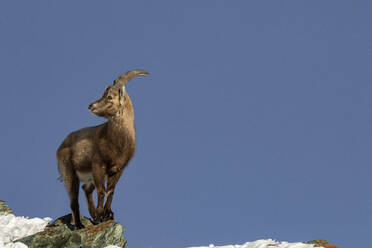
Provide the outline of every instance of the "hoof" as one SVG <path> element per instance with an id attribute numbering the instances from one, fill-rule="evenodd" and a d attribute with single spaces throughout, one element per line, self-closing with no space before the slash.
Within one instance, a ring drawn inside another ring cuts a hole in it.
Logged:
<path id="1" fill-rule="evenodd" d="M 93 219 L 93 224 L 96 225 L 101 223 L 104 222 L 111 220 L 115 219 L 114 218 L 114 213 L 111 211 L 110 211 L 106 213 L 102 216 L 100 216 L 98 217 Z"/>
<path id="2" fill-rule="evenodd" d="M 93 225 L 98 225 L 100 223 L 96 220 L 98 219 L 95 219 L 91 220 L 91 221 Z"/>
<path id="3" fill-rule="evenodd" d="M 104 209 L 102 208 L 97 208 L 96 210 L 95 219 L 94 217 L 94 222 L 97 224 L 102 223 L 104 220 Z"/>
<path id="4" fill-rule="evenodd" d="M 79 224 L 75 224 L 75 230 L 77 230 L 85 228 L 83 224 L 82 226 L 82 223 L 77 223 Z"/>
<path id="5" fill-rule="evenodd" d="M 95 225 L 97 225 L 103 222 L 103 217 L 96 217 L 98 218 L 94 218 L 93 223 Z"/>
<path id="6" fill-rule="evenodd" d="M 111 210 L 107 212 L 106 212 L 104 216 L 103 221 L 114 220 L 114 214 Z"/>

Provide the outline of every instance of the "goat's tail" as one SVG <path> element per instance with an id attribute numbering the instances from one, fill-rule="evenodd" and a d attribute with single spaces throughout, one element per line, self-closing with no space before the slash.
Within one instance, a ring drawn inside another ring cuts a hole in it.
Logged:
<path id="1" fill-rule="evenodd" d="M 58 181 L 63 182 L 64 182 L 63 177 L 61 170 L 61 167 L 60 169 L 62 161 L 59 160 L 57 156 L 57 160 L 58 165 L 57 169 L 58 168 L 59 177 L 57 179 Z"/>
<path id="2" fill-rule="evenodd" d="M 63 182 L 64 182 L 62 175 L 60 175 L 57 179 L 58 181 Z"/>
<path id="3" fill-rule="evenodd" d="M 60 182 L 64 182 L 64 176 L 65 172 L 64 174 L 65 166 L 65 162 L 62 155 L 60 150 L 57 151 L 57 155 L 58 171 L 60 176 L 56 179 L 60 181 Z"/>

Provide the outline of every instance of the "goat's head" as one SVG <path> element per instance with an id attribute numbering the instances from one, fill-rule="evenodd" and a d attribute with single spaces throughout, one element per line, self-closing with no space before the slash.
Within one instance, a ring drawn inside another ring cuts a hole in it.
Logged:
<path id="1" fill-rule="evenodd" d="M 113 85 L 107 87 L 102 97 L 98 100 L 90 104 L 88 108 L 93 113 L 97 115 L 102 117 L 109 118 L 115 115 L 119 110 L 123 108 L 125 101 L 127 93 L 126 92 L 125 85 L 132 79 L 137 76 L 144 76 L 148 74 L 148 72 L 141 70 L 131 70 L 124 74 L 122 74 L 116 79 L 114 81 Z"/>

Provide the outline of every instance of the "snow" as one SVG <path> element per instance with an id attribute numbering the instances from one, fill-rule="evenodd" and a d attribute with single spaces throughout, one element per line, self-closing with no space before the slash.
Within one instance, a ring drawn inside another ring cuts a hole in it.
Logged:
<path id="1" fill-rule="evenodd" d="M 276 241 L 271 239 L 267 239 L 265 240 L 259 240 L 252 242 L 246 242 L 245 244 L 239 245 L 233 245 L 217 246 L 213 246 L 215 245 L 211 244 L 208 246 L 192 247 L 188 247 L 191 248 L 312 248 L 315 246 L 312 244 L 306 244 L 299 242 L 294 243 L 282 242 Z"/>
<path id="2" fill-rule="evenodd" d="M 30 219 L 26 217 L 19 217 L 12 214 L 8 214 L 6 215 L 0 215 L 0 248 L 27 248 L 27 246 L 20 242 L 12 242 L 16 240 L 36 233 L 44 230 L 45 227 L 52 218 L 34 218 Z"/>

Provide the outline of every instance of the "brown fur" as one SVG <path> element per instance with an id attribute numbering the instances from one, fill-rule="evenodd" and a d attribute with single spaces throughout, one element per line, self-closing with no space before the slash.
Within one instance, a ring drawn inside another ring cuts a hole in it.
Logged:
<path id="1" fill-rule="evenodd" d="M 147 72 L 140 70 L 135 70 L 119 76 L 115 81 L 113 86 L 107 87 L 101 99 L 94 102 L 89 106 L 90 111 L 96 115 L 104 117 L 108 119 L 106 123 L 96 126 L 84 128 L 69 134 L 57 150 L 58 167 L 62 178 L 64 182 L 70 198 L 70 205 L 76 228 L 83 228 L 80 219 L 78 197 L 80 181 L 87 177 L 88 179 L 83 186 L 90 214 L 95 222 L 101 222 L 109 219 L 113 219 L 113 213 L 111 210 L 111 203 L 116 185 L 124 169 L 128 164 L 135 152 L 136 143 L 134 123 L 134 114 L 132 101 L 125 91 L 124 85 L 132 78 L 138 75 L 146 75 Z M 95 209 L 92 194 L 95 188 L 97 191 L 98 201 Z M 106 203 L 103 207 L 104 196 L 107 195 Z M 107 181 L 107 187 L 104 186 Z"/>

